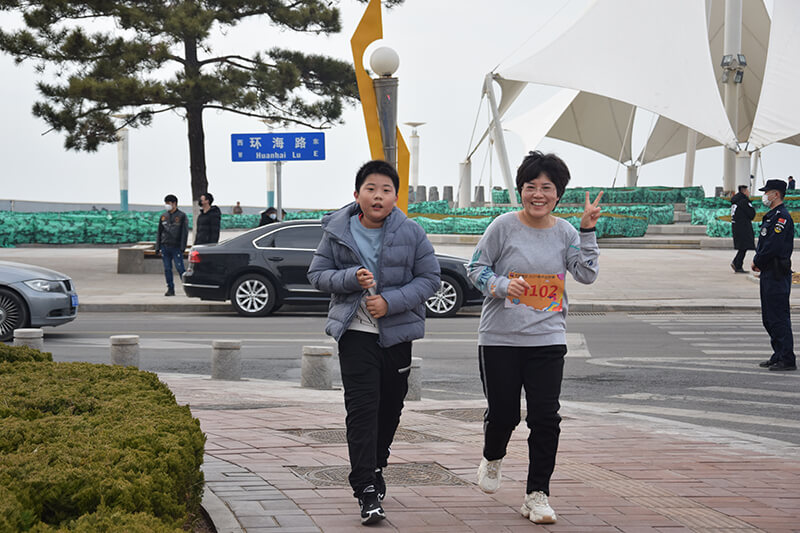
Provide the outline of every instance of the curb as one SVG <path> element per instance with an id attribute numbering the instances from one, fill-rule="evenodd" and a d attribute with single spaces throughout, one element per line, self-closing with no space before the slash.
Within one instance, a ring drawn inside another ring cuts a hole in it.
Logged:
<path id="1" fill-rule="evenodd" d="M 217 533 L 243 533 L 243 529 L 233 513 L 223 501 L 211 491 L 212 490 L 205 485 L 201 505 L 215 529 Z"/>

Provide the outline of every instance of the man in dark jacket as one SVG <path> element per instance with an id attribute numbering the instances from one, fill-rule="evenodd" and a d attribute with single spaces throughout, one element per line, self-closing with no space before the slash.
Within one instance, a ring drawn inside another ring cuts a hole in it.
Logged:
<path id="1" fill-rule="evenodd" d="M 186 214 L 177 209 L 178 198 L 170 193 L 164 199 L 166 210 L 160 217 L 155 248 L 156 252 L 161 254 L 163 262 L 167 289 L 165 296 L 175 296 L 172 268 L 173 261 L 180 276 L 185 272 L 183 261 L 183 252 L 186 248 L 188 237 L 188 223 Z"/>
<path id="2" fill-rule="evenodd" d="M 738 251 L 731 264 L 731 268 L 737 273 L 747 273 L 743 268 L 744 258 L 747 250 L 755 250 L 752 222 L 755 215 L 755 210 L 749 199 L 749 191 L 747 185 L 740 185 L 738 188 L 738 193 L 731 198 L 731 215 L 733 242 L 734 248 Z"/>
<path id="3" fill-rule="evenodd" d="M 796 370 L 796 358 L 793 348 L 793 337 L 790 313 L 790 294 L 792 282 L 791 257 L 793 250 L 794 228 L 793 221 L 783 202 L 787 184 L 781 180 L 770 179 L 760 191 L 765 191 L 761 201 L 770 208 L 762 220 L 758 244 L 751 268 L 756 272 L 760 272 L 759 281 L 763 324 L 770 337 L 773 353 L 770 358 L 758 365 L 773 371 L 787 371 Z"/>
<path id="4" fill-rule="evenodd" d="M 199 205 L 201 208 L 201 212 L 198 217 L 196 223 L 197 230 L 194 244 L 205 244 L 216 243 L 219 241 L 221 218 L 221 212 L 219 208 L 213 204 L 213 194 L 206 192 L 200 196 Z"/>

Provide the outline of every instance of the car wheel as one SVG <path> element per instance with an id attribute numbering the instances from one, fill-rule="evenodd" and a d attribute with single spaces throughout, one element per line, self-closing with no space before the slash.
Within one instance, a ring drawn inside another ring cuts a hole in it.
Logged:
<path id="1" fill-rule="evenodd" d="M 257 274 L 246 274 L 236 280 L 231 291 L 231 303 L 238 314 L 249 317 L 264 316 L 272 312 L 276 302 L 276 295 L 274 285 L 264 276 Z"/>
<path id="2" fill-rule="evenodd" d="M 27 327 L 29 318 L 28 310 L 24 301 L 16 293 L 0 287 L 0 341 L 8 341 L 12 339 L 14 330 L 20 328 Z"/>
<path id="3" fill-rule="evenodd" d="M 445 318 L 454 316 L 461 307 L 463 302 L 463 291 L 459 283 L 453 278 L 447 275 L 441 275 L 441 281 L 439 290 L 430 298 L 426 302 L 426 316 L 433 318 Z"/>

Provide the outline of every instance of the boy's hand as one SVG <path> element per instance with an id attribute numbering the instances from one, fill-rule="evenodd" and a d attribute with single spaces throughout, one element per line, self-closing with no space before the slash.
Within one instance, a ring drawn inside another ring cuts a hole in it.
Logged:
<path id="1" fill-rule="evenodd" d="M 365 306 L 369 313 L 376 319 L 385 316 L 388 310 L 388 304 L 381 295 L 371 295 L 366 297 Z"/>
<path id="2" fill-rule="evenodd" d="M 360 286 L 364 289 L 368 289 L 371 287 L 375 286 L 374 277 L 372 273 L 366 268 L 360 268 L 356 273 L 357 279 Z"/>

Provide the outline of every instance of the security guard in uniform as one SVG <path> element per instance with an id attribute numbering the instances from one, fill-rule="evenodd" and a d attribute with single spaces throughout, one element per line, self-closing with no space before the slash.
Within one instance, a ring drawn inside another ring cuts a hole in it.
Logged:
<path id="1" fill-rule="evenodd" d="M 781 180 L 769 179 L 760 191 L 764 192 L 761 201 L 771 209 L 763 217 L 757 246 L 751 269 L 756 272 L 760 272 L 760 294 L 763 324 L 770 337 L 773 353 L 769 360 L 763 361 L 758 365 L 773 371 L 797 370 L 793 347 L 793 338 L 790 314 L 790 293 L 792 281 L 791 262 L 794 234 L 793 221 L 783 202 L 787 184 Z"/>

